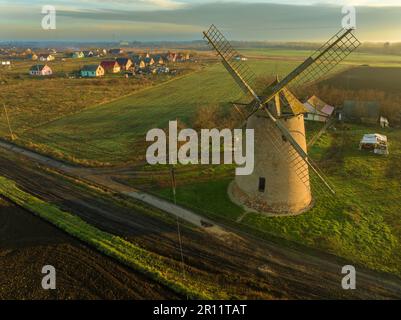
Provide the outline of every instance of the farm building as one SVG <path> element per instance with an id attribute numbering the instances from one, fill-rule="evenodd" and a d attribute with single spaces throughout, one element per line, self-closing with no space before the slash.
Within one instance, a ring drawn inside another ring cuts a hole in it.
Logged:
<path id="1" fill-rule="evenodd" d="M 305 120 L 309 121 L 326 122 L 327 122 L 329 118 L 333 115 L 335 109 L 333 106 L 329 105 L 317 97 L 316 96 L 312 96 L 308 101 L 304 103 L 304 105 L 308 112 L 305 116 Z"/>
<path id="2" fill-rule="evenodd" d="M 55 57 L 53 55 L 49 54 L 40 54 L 39 56 L 39 60 L 43 62 L 47 61 L 51 61 L 55 60 Z"/>
<path id="3" fill-rule="evenodd" d="M 354 101 L 348 100 L 344 102 L 343 108 L 340 114 L 340 120 L 347 122 L 354 122 L 368 124 L 377 124 L 379 120 L 380 116 L 380 106 L 377 102 L 373 101 Z"/>
<path id="4" fill-rule="evenodd" d="M 80 59 L 85 57 L 84 52 L 80 51 L 75 51 L 77 52 L 73 52 L 71 56 L 72 58 L 76 59 Z"/>
<path id="5" fill-rule="evenodd" d="M 30 68 L 29 73 L 32 76 L 49 76 L 53 74 L 52 69 L 47 65 L 35 65 Z"/>
<path id="6" fill-rule="evenodd" d="M 387 155 L 389 154 L 388 145 L 388 140 L 386 136 L 379 134 L 365 134 L 362 139 L 360 143 L 359 149 L 361 150 L 365 150 L 375 152 L 373 153 L 383 155 Z"/>
<path id="7" fill-rule="evenodd" d="M 103 61 L 102 60 L 101 65 L 105 71 L 105 72 L 110 73 L 118 73 L 122 70 L 117 62 L 117 61 L 112 60 L 114 61 Z"/>
<path id="8" fill-rule="evenodd" d="M 124 71 L 128 70 L 132 67 L 133 63 L 131 59 L 127 58 L 117 58 L 116 61 L 120 67 L 120 69 Z"/>
<path id="9" fill-rule="evenodd" d="M 100 65 L 86 65 L 81 69 L 80 73 L 82 77 L 99 77 L 104 75 L 105 73 L 105 72 L 104 68 Z"/>

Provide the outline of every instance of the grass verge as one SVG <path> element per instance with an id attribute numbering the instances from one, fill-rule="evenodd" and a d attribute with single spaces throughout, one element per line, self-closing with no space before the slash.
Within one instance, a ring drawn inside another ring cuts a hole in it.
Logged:
<path id="1" fill-rule="evenodd" d="M 187 277 L 187 280 L 182 279 L 181 273 L 173 268 L 171 262 L 164 258 L 143 249 L 119 237 L 96 228 L 76 216 L 61 210 L 55 206 L 39 199 L 19 189 L 13 181 L 0 176 L 0 194 L 1 194 L 16 204 L 53 224 L 62 230 L 95 248 L 105 254 L 142 273 L 156 281 L 168 287 L 177 293 L 192 299 L 209 299 L 216 298 L 223 299 L 227 298 L 225 292 L 213 285 Z"/>

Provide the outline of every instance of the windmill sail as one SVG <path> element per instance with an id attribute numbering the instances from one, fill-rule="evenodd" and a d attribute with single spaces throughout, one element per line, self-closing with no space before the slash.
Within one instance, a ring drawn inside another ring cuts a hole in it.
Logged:
<path id="1" fill-rule="evenodd" d="M 309 83 L 317 80 L 323 75 L 329 72 L 361 44 L 351 30 L 342 29 L 311 56 L 281 81 L 269 88 L 267 96 L 262 99 L 258 96 L 249 83 L 254 79 L 254 74 L 247 65 L 241 59 L 233 60 L 239 55 L 220 31 L 213 24 L 208 31 L 204 32 L 204 36 L 212 47 L 222 59 L 223 64 L 244 92 L 249 93 L 254 97 L 254 108 L 248 118 L 258 110 L 263 109 L 292 147 L 296 161 L 301 161 L 306 163 L 327 188 L 330 192 L 335 193 L 333 189 L 326 180 L 321 172 L 316 165 L 312 164 L 305 150 L 299 145 L 285 126 L 279 119 L 276 119 L 266 106 L 269 101 L 273 99 L 283 91 L 286 99 L 295 115 L 303 112 L 298 100 L 290 91 L 299 88 L 302 84 Z M 290 90 L 286 89 L 288 86 Z"/>
<path id="2" fill-rule="evenodd" d="M 259 97 L 256 93 L 251 86 L 253 83 L 256 76 L 246 63 L 240 58 L 241 56 L 231 45 L 222 33 L 213 25 L 207 31 L 203 32 L 204 36 L 207 40 L 209 44 L 217 53 L 221 58 L 224 66 L 238 84 L 245 94 L 251 94 L 259 102 L 261 102 Z"/>
<path id="3" fill-rule="evenodd" d="M 272 88 L 270 93 L 264 100 L 264 104 L 274 98 L 275 95 L 286 87 L 288 87 L 293 92 L 297 93 L 297 90 L 303 85 L 310 84 L 319 80 L 322 76 L 326 75 L 331 71 L 342 61 L 356 49 L 361 45 L 360 41 L 355 36 L 352 29 L 342 29 L 321 47 L 311 56 L 307 59 L 298 67 L 284 78 L 282 81 Z"/>

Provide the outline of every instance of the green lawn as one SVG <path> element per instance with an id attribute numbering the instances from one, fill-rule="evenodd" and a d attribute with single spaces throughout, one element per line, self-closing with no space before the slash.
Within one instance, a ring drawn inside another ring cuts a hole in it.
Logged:
<path id="1" fill-rule="evenodd" d="M 198 108 L 215 104 L 227 109 L 232 107 L 229 102 L 237 100 L 243 96 L 235 83 L 220 64 L 214 64 L 201 71 L 170 82 L 97 107 L 84 110 L 74 115 L 66 117 L 28 132 L 20 138 L 42 144 L 56 152 L 67 154 L 76 158 L 108 162 L 119 162 L 128 161 L 137 157 L 139 153 L 145 155 L 143 147 L 144 137 L 147 131 L 153 128 L 167 128 L 168 121 L 178 119 L 189 125 L 193 119 Z M 270 61 L 263 61 L 250 63 L 257 74 L 270 75 L 274 72 L 274 63 Z M 289 62 L 282 65 L 282 72 L 287 73 L 298 64 Z"/>

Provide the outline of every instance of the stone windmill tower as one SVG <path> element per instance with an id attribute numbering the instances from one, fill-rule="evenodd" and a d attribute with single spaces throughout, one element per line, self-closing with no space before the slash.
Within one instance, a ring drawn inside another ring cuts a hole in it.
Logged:
<path id="1" fill-rule="evenodd" d="M 308 156 L 307 152 L 304 119 L 305 109 L 293 93 L 303 85 L 313 83 L 330 71 L 360 45 L 352 30 L 341 30 L 310 57 L 281 81 L 277 80 L 266 88 L 260 95 L 250 86 L 255 76 L 251 70 L 240 56 L 216 27 L 212 25 L 209 30 L 204 32 L 204 37 L 221 58 L 224 66 L 244 92 L 252 97 L 253 101 L 246 107 L 247 112 L 246 123 L 247 129 L 254 129 L 255 141 L 255 170 L 250 176 L 237 176 L 235 180 L 231 185 L 229 192 L 233 200 L 249 208 L 262 212 L 277 214 L 299 214 L 308 209 L 312 203 L 312 196 L 310 178 L 312 173 L 330 192 L 334 193 L 333 189 L 324 178 L 321 172 Z"/>

